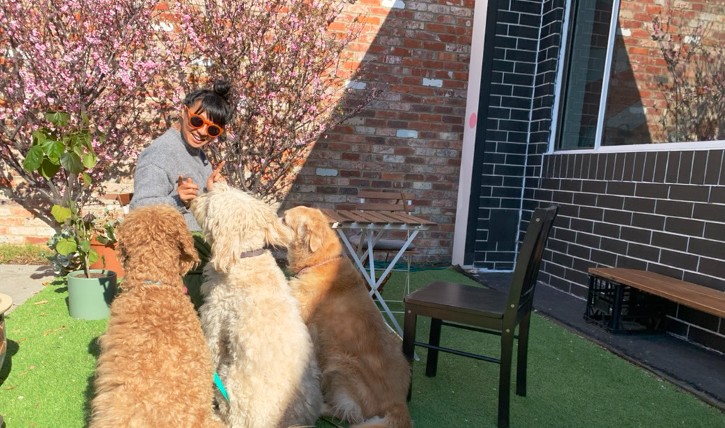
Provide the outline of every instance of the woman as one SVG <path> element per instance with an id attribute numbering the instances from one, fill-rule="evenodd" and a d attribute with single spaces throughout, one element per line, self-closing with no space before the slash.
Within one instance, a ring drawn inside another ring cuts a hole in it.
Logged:
<path id="1" fill-rule="evenodd" d="M 200 231 L 199 226 L 188 208 L 192 200 L 200 193 L 212 189 L 215 182 L 224 180 L 220 172 L 224 162 L 213 168 L 203 149 L 206 145 L 215 141 L 224 131 L 224 126 L 232 120 L 233 108 L 229 100 L 229 83 L 225 81 L 216 81 L 211 89 L 200 89 L 188 94 L 184 100 L 180 115 L 180 121 L 151 143 L 139 156 L 134 176 L 134 194 L 130 205 L 131 209 L 140 206 L 163 203 L 175 206 L 183 215 L 190 231 Z"/>

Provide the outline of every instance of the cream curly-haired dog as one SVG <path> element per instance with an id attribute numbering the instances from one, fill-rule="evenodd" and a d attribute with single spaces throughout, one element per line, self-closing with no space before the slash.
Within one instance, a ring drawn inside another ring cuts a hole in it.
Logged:
<path id="1" fill-rule="evenodd" d="M 100 354 L 97 365 L 90 427 L 219 427 L 224 426 L 213 411 L 213 372 L 210 355 L 197 314 L 185 291 L 182 276 L 199 260 L 192 237 L 181 214 L 172 206 L 159 205 L 139 208 L 127 214 L 117 230 L 119 253 L 125 272 L 125 278 L 121 285 L 121 292 L 112 303 L 106 333 L 99 338 Z"/>
<path id="2" fill-rule="evenodd" d="M 292 296 L 284 274 L 267 247 L 285 245 L 292 233 L 283 224 L 271 206 L 243 191 L 218 183 L 213 190 L 194 199 L 191 209 L 211 247 L 211 258 L 204 270 L 204 281 L 200 290 L 206 301 L 200 308 L 202 324 L 212 355 L 213 363 L 226 387 L 230 401 L 219 400 L 221 413 L 228 424 L 235 427 L 271 428 L 298 425 L 314 425 L 320 414 L 322 399 L 319 383 L 319 373 L 309 332 L 301 318 L 297 302 Z"/>
<path id="3" fill-rule="evenodd" d="M 322 372 L 322 389 L 325 402 L 322 413 L 353 423 L 357 427 L 408 427 L 412 425 L 406 398 L 410 382 L 410 366 L 403 354 L 401 340 L 388 327 L 367 291 L 365 282 L 357 269 L 343 253 L 342 244 L 323 213 L 317 209 L 300 206 L 287 210 L 284 214 L 284 222 L 295 232 L 295 238 L 288 246 L 289 269 L 296 275 L 289 283 L 294 295 L 300 303 L 301 313 L 311 332 L 319 365 Z"/>

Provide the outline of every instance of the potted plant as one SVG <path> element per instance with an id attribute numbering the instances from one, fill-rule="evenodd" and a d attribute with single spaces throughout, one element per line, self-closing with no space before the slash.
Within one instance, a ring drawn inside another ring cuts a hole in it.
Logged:
<path id="1" fill-rule="evenodd" d="M 110 301 L 115 293 L 116 273 L 108 270 L 92 269 L 91 265 L 98 260 L 99 256 L 96 250 L 92 248 L 91 241 L 94 232 L 95 215 L 83 213 L 84 204 L 89 199 L 92 180 L 90 172 L 97 163 L 92 141 L 103 140 L 103 134 L 90 128 L 87 118 L 83 117 L 74 126 L 69 113 L 55 111 L 44 114 L 49 125 L 32 132 L 33 142 L 23 164 L 25 171 L 39 174 L 53 186 L 62 183 L 65 188 L 57 190 L 61 196 L 51 207 L 50 213 L 59 226 L 59 231 L 49 240 L 49 246 L 55 253 L 51 260 L 61 274 L 67 273 L 70 313 L 74 318 L 97 319 L 107 317 Z"/>
<path id="2" fill-rule="evenodd" d="M 119 280 L 123 278 L 125 273 L 117 254 L 115 230 L 122 220 L 123 211 L 107 206 L 99 215 L 95 216 L 92 225 L 93 229 L 91 237 L 91 250 L 94 250 L 98 256 L 97 260 L 90 265 L 90 269 L 104 269 L 111 270 L 115 272 Z"/>

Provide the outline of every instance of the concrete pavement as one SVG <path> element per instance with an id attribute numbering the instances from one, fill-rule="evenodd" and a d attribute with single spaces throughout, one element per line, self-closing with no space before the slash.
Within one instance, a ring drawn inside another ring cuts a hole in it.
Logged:
<path id="1" fill-rule="evenodd" d="M 42 289 L 44 283 L 52 281 L 56 275 L 50 266 L 0 264 L 0 293 L 8 295 L 12 298 L 12 305 L 8 312 L 10 312 Z"/>

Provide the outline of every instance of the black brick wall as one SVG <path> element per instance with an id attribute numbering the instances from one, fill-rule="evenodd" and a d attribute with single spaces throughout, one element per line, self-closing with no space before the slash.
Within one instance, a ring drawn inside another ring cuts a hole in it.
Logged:
<path id="1" fill-rule="evenodd" d="M 550 136 L 565 0 L 499 0 L 495 18 L 493 47 L 486 59 L 491 65 L 490 76 L 484 73 L 482 85 L 489 92 L 481 99 L 471 204 L 471 218 L 478 219 L 469 235 L 474 241 L 464 263 L 483 270 L 513 270 L 517 250 L 516 239 L 521 240 L 532 211 L 536 206 L 556 203 L 561 207 L 546 250 L 539 278 L 543 282 L 585 299 L 588 282 L 587 269 L 592 266 L 615 266 L 649 270 L 725 291 L 725 150 L 656 151 L 623 153 L 546 153 Z M 725 352 L 725 321 L 672 303 L 668 327 L 671 332 L 708 347 Z"/>
<path id="2" fill-rule="evenodd" d="M 531 189 L 534 204 L 558 203 L 560 212 L 551 235 L 539 279 L 568 293 L 585 297 L 588 283 L 586 271 L 591 266 L 627 267 L 648 270 L 725 291 L 725 200 L 721 197 L 725 191 L 724 149 L 695 151 L 568 154 L 564 152 L 543 156 L 543 174 L 536 187 Z M 686 307 L 674 305 L 669 315 L 668 328 L 671 332 L 713 349 L 725 352 L 725 324 L 722 319 Z"/>
<path id="3" fill-rule="evenodd" d="M 527 178 L 540 176 L 542 154 L 547 150 L 559 47 L 560 47 L 564 0 L 533 1 L 511 0 L 500 0 L 496 20 L 491 75 L 483 77 L 482 85 L 490 91 L 484 105 L 479 108 L 487 113 L 480 116 L 479 129 L 485 128 L 484 141 L 476 141 L 478 162 L 474 173 L 476 186 L 472 190 L 472 206 L 477 208 L 471 215 L 479 220 L 471 234 L 474 238 L 472 259 L 465 262 L 477 268 L 493 270 L 513 270 L 516 254 L 516 239 L 519 226 L 519 213 L 524 209 L 523 221 L 524 227 L 535 205 L 530 199 L 522 205 L 522 189 L 528 189 Z"/>

